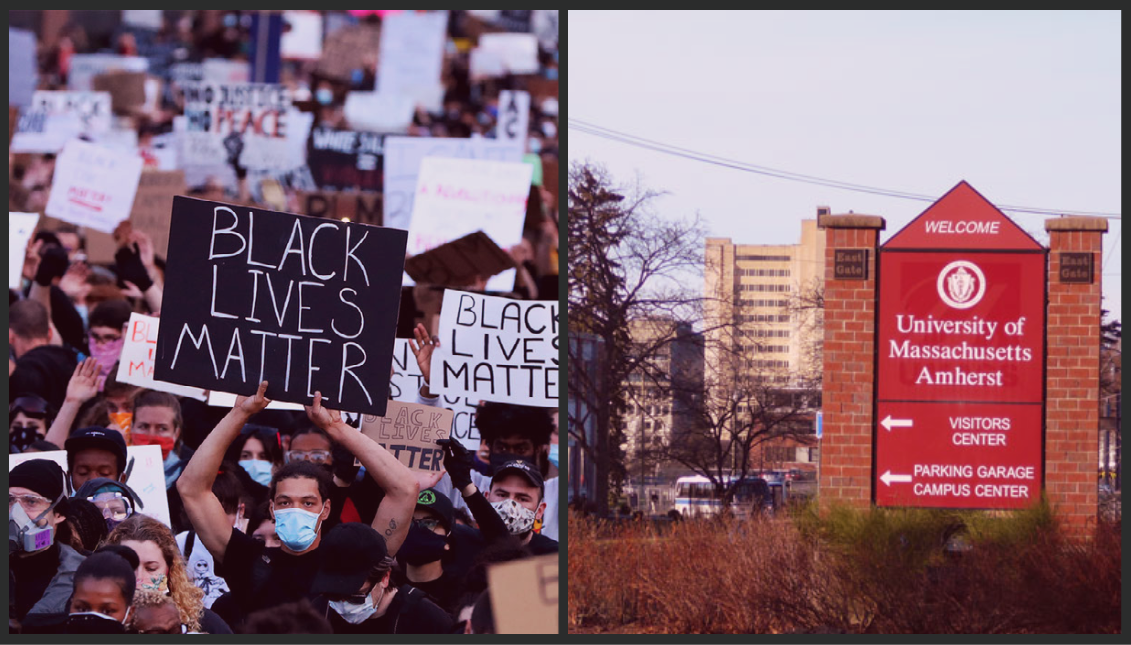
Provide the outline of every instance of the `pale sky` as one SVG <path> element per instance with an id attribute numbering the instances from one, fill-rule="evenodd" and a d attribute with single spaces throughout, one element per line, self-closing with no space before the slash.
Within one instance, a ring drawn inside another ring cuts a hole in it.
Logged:
<path id="1" fill-rule="evenodd" d="M 793 173 L 937 197 L 965 179 L 992 203 L 1070 212 L 1121 213 L 1121 13 L 1117 11 L 1057 12 L 610 12 L 570 11 L 568 15 L 568 118 L 695 151 Z M 928 203 L 793 182 L 677 158 L 569 129 L 569 158 L 602 162 L 620 182 L 629 183 L 639 174 L 647 186 L 670 193 L 656 204 L 658 212 L 675 217 L 700 213 L 709 224 L 709 234 L 751 244 L 798 243 L 801 219 L 815 217 L 817 205 L 885 217 L 884 241 L 925 209 Z M 1113 219 L 1104 240 L 1103 305 L 1121 320 L 1121 220 Z M 1005 213 L 1045 245 L 1044 223 L 1047 215 Z"/>

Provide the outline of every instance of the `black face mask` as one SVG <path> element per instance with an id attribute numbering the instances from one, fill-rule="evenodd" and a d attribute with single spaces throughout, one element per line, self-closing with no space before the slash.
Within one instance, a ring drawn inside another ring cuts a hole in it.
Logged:
<path id="1" fill-rule="evenodd" d="M 397 555 L 409 565 L 418 566 L 437 561 L 442 558 L 447 540 L 445 536 L 439 535 L 430 530 L 414 523 L 410 528 L 403 544 Z"/>

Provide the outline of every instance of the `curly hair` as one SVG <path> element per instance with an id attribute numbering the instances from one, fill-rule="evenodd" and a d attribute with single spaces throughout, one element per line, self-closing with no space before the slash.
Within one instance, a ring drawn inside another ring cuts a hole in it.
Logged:
<path id="1" fill-rule="evenodd" d="M 171 530 L 159 521 L 143 514 L 135 513 L 118 525 L 108 536 L 106 542 L 110 544 L 120 544 L 124 541 L 154 542 L 163 554 L 168 569 L 167 573 L 169 592 L 179 611 L 182 623 L 191 631 L 200 631 L 200 620 L 204 609 L 203 600 L 204 591 L 192 584 L 184 561 Z"/>
<path id="2" fill-rule="evenodd" d="M 133 611 L 130 616 L 128 626 L 136 630 L 138 617 L 140 614 L 139 610 L 143 608 L 158 608 L 163 606 L 167 603 L 176 603 L 172 598 L 158 591 L 150 589 L 138 589 L 135 592 L 132 604 Z"/>

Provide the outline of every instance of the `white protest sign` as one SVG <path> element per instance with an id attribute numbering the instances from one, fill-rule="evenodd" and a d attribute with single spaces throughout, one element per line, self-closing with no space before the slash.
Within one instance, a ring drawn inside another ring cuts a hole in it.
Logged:
<path id="1" fill-rule="evenodd" d="M 58 153 L 69 140 L 82 134 L 97 136 L 110 132 L 112 124 L 111 97 L 108 92 L 36 91 L 32 96 L 30 107 L 21 114 L 11 147 L 13 152 Z"/>
<path id="2" fill-rule="evenodd" d="M 440 316 L 439 336 L 441 344 L 432 355 L 430 388 L 433 392 L 484 400 L 541 407 L 558 407 L 558 379 L 559 345 L 557 301 L 523 301 L 450 290 L 445 291 Z"/>
<path id="3" fill-rule="evenodd" d="M 306 165 L 307 142 L 315 114 L 302 112 L 292 107 L 287 112 L 285 119 L 287 125 L 285 137 L 281 140 L 276 138 L 257 136 L 244 137 L 244 144 L 240 158 L 240 164 L 250 169 L 285 171 Z"/>
<path id="4" fill-rule="evenodd" d="M 480 159 L 508 162 L 521 162 L 522 150 L 512 142 L 480 138 L 448 138 L 386 137 L 385 142 L 384 179 L 384 226 L 409 230 L 418 177 L 423 159 L 429 157 Z"/>
<path id="5" fill-rule="evenodd" d="M 208 397 L 208 405 L 214 407 L 230 408 L 234 406 L 237 394 L 210 391 Z M 265 409 L 303 411 L 304 407 L 301 404 L 278 401 L 272 401 Z"/>
<path id="6" fill-rule="evenodd" d="M 47 215 L 81 226 L 85 226 L 107 233 L 112 233 L 119 222 L 129 215 L 140 177 L 143 161 L 140 156 L 105 148 L 73 138 L 65 147 L 57 159 L 53 184 L 46 208 Z"/>
<path id="7" fill-rule="evenodd" d="M 382 23 L 379 45 L 379 67 L 377 77 L 378 90 L 385 94 L 400 94 L 408 96 L 431 111 L 439 109 L 436 88 L 441 86 L 441 73 L 447 29 L 448 15 L 446 11 L 421 14 L 408 12 L 386 16 Z M 443 99 L 441 90 L 438 98 Z"/>
<path id="8" fill-rule="evenodd" d="M 156 351 L 156 344 L 159 326 L 159 318 L 136 313 L 131 313 L 116 375 L 116 381 L 204 401 L 207 397 L 204 390 L 155 380 L 153 374 Z"/>
<path id="9" fill-rule="evenodd" d="M 39 213 L 9 212 L 9 288 L 20 289 L 23 264 L 26 253 L 26 248 L 38 222 Z"/>
<path id="10" fill-rule="evenodd" d="M 92 89 L 94 77 L 103 73 L 113 71 L 147 72 L 149 63 L 147 58 L 109 54 L 76 54 L 70 57 L 70 65 L 67 77 L 69 90 L 88 91 Z"/>
<path id="11" fill-rule="evenodd" d="M 524 91 L 504 90 L 500 92 L 498 108 L 498 122 L 496 133 L 497 139 L 516 141 L 524 151 L 529 126 L 530 106 L 530 94 Z"/>
<path id="12" fill-rule="evenodd" d="M 158 520 L 167 526 L 171 526 L 161 447 L 154 445 L 127 446 L 127 459 L 133 461 L 133 466 L 126 484 L 137 494 L 143 505 L 138 512 Z M 9 454 L 9 471 L 21 463 L 34 459 L 47 459 L 58 463 L 63 471 L 67 472 L 67 454 L 65 450 L 13 454 Z"/>
<path id="13" fill-rule="evenodd" d="M 423 382 L 423 377 L 407 339 L 397 338 L 395 341 L 393 359 L 393 375 L 390 382 L 390 393 L 393 400 L 412 403 L 419 402 L 419 390 Z M 453 436 L 472 452 L 478 451 L 481 438 L 475 423 L 475 413 L 479 400 L 460 396 L 441 396 L 438 404 L 442 407 L 452 411 L 454 416 L 451 431 Z"/>
<path id="14" fill-rule="evenodd" d="M 383 133 L 404 133 L 412 122 L 414 111 L 414 105 L 412 99 L 406 95 L 377 92 L 351 92 L 347 95 L 344 107 L 344 116 L 352 129 L 365 131 Z"/>
<path id="15" fill-rule="evenodd" d="M 533 169 L 529 164 L 428 157 L 421 164 L 409 233 L 407 252 L 411 255 L 419 254 L 476 231 L 481 230 L 504 250 L 521 242 Z M 514 270 L 506 270 L 490 278 L 487 284 L 488 290 L 509 291 L 514 287 Z"/>
<path id="16" fill-rule="evenodd" d="M 29 105 L 37 83 L 36 46 L 36 38 L 34 33 L 20 29 L 14 29 L 9 27 L 9 105 L 21 107 L 21 111 Z"/>
<path id="17" fill-rule="evenodd" d="M 247 61 L 220 59 L 204 59 L 202 66 L 202 80 L 209 83 L 232 84 L 248 83 L 250 76 L 250 65 Z"/>
<path id="18" fill-rule="evenodd" d="M 162 25 L 162 10 L 159 9 L 155 10 L 122 10 L 122 20 L 124 24 L 151 30 L 156 31 L 161 29 Z"/>
<path id="19" fill-rule="evenodd" d="M 285 59 L 317 60 L 322 54 L 322 15 L 315 11 L 283 11 L 283 18 L 289 28 L 282 33 L 280 41 L 280 56 Z"/>
<path id="20" fill-rule="evenodd" d="M 538 51 L 538 40 L 533 34 L 525 33 L 486 33 L 479 37 L 478 49 L 497 58 L 501 61 L 507 72 L 518 75 L 529 74 L 537 74 L 539 70 Z"/>
<path id="21" fill-rule="evenodd" d="M 258 164 L 272 158 L 286 157 L 289 151 L 286 134 L 291 106 L 289 91 L 283 85 L 250 83 L 234 84 L 197 83 L 184 85 L 186 128 L 186 146 L 183 157 L 186 163 L 204 164 L 239 157 L 242 163 L 251 162 Z M 242 158 L 242 150 L 250 146 L 254 151 L 246 159 Z M 249 169 L 263 166 L 250 164 Z"/>

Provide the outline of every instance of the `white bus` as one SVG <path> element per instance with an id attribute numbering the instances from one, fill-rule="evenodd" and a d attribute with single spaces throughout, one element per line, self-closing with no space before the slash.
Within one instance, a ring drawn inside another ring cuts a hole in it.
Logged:
<path id="1" fill-rule="evenodd" d="M 718 497 L 714 486 L 708 478 L 697 475 L 679 477 L 674 486 L 675 510 L 684 518 L 713 516 L 719 514 L 723 508 L 722 500 Z M 742 519 L 748 518 L 760 513 L 770 512 L 784 504 L 784 490 L 780 483 L 775 485 L 763 478 L 749 476 L 737 486 L 730 505 L 731 510 L 735 517 Z M 727 485 L 732 484 L 737 478 L 727 477 Z"/>

